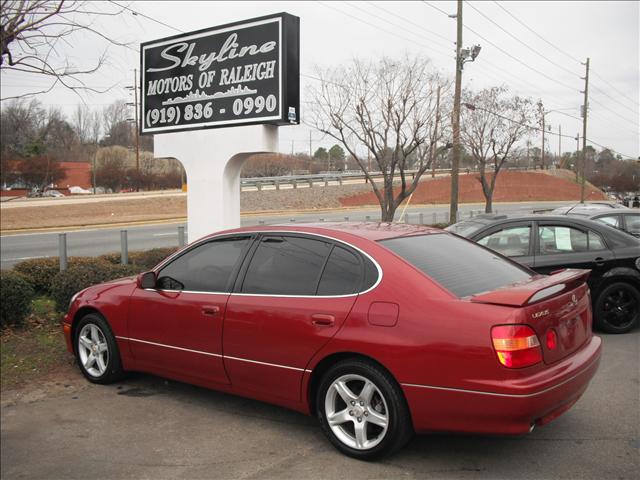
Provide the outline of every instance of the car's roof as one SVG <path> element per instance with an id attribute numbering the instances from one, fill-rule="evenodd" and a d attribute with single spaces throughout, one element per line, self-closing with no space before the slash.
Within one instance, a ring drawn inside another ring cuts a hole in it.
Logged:
<path id="1" fill-rule="evenodd" d="M 460 234 L 466 237 L 471 237 L 487 227 L 509 221 L 528 221 L 532 220 L 543 221 L 556 221 L 578 225 L 595 230 L 601 233 L 605 233 L 609 237 L 614 237 L 622 243 L 635 245 L 638 239 L 623 231 L 609 225 L 592 220 L 584 216 L 557 215 L 543 214 L 519 214 L 507 215 L 484 214 L 458 222 L 451 226 L 457 226 L 473 224 L 478 224 L 477 228 L 461 233 L 459 229 L 457 233 L 454 229 L 449 230 L 455 233 Z"/>
<path id="2" fill-rule="evenodd" d="M 321 235 L 342 237 L 342 234 L 347 234 L 372 241 L 376 241 L 404 236 L 440 233 L 447 233 L 440 229 L 425 226 L 396 223 L 370 222 L 319 222 L 317 223 L 303 223 L 244 227 L 224 232 L 224 233 L 257 232 L 272 232 L 313 233 Z"/>

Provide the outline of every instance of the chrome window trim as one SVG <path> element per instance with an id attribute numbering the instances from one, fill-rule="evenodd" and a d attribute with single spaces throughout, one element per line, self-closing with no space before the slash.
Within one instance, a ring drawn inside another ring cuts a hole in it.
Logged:
<path id="1" fill-rule="evenodd" d="M 350 247 L 370 260 L 374 265 L 378 272 L 378 277 L 372 286 L 363 291 L 350 294 L 340 295 L 297 295 L 275 294 L 242 293 L 238 292 L 206 292 L 178 290 L 144 289 L 150 291 L 184 293 L 217 294 L 235 296 L 248 296 L 261 297 L 284 298 L 344 298 L 353 297 L 371 292 L 381 283 L 383 276 L 383 271 L 380 265 L 371 255 L 359 248 L 345 241 L 327 235 L 296 230 L 257 230 L 228 233 L 222 233 L 211 237 L 207 237 L 191 245 L 190 248 L 195 248 L 201 244 L 220 238 L 248 235 L 247 236 L 263 233 L 274 234 L 296 234 L 319 237 Z M 157 273 L 160 270 L 176 256 L 183 251 L 179 250 L 165 260 L 152 270 Z"/>
<path id="2" fill-rule="evenodd" d="M 129 337 L 119 336 L 115 336 L 116 339 L 129 341 L 146 344 L 172 349 L 221 358 L 225 361 L 227 359 L 262 365 L 286 369 L 308 373 L 312 372 L 312 370 L 302 368 L 283 365 L 247 359 L 238 357 L 226 356 L 222 354 L 213 353 L 190 349 L 164 344 L 137 339 Z"/>

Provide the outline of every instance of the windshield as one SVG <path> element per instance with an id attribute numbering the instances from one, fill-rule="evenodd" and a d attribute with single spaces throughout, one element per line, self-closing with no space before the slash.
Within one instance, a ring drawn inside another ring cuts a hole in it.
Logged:
<path id="1" fill-rule="evenodd" d="M 471 220 L 465 220 L 446 227 L 445 230 L 455 233 L 461 236 L 468 237 L 470 236 L 481 228 L 485 226 L 485 223 L 478 222 Z"/>
<path id="2" fill-rule="evenodd" d="M 497 289 L 504 286 L 527 280 L 533 276 L 531 272 L 515 263 L 505 259 L 492 251 L 453 235 L 443 234 L 431 234 L 425 235 L 403 237 L 379 241 L 383 246 L 389 249 L 420 270 L 458 297 L 463 297 Z"/>

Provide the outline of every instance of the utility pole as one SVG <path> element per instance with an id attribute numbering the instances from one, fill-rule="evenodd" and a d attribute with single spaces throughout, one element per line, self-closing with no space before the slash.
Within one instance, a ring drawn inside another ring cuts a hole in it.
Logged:
<path id="1" fill-rule="evenodd" d="M 450 224 L 457 223 L 458 203 L 458 195 L 459 179 L 458 177 L 461 153 L 460 136 L 460 116 L 461 94 L 461 88 L 463 61 L 461 55 L 463 20 L 462 15 L 463 4 L 461 0 L 457 0 L 457 13 L 456 17 L 457 25 L 456 50 L 456 68 L 455 83 L 454 100 L 452 124 L 453 130 L 453 152 L 451 174 Z"/>
<path id="2" fill-rule="evenodd" d="M 310 159 L 313 155 L 312 148 L 312 132 L 310 129 L 309 134 L 309 153 Z"/>
<path id="3" fill-rule="evenodd" d="M 561 142 L 562 136 L 561 125 L 559 125 L 559 133 L 558 140 L 559 144 L 558 151 L 558 162 L 561 162 L 562 156 Z"/>
<path id="4" fill-rule="evenodd" d="M 437 137 L 438 127 L 440 119 L 440 101 L 441 87 L 439 84 L 437 89 L 436 108 L 436 116 L 433 137 L 433 143 L 431 147 L 432 177 L 433 179 L 435 176 L 436 165 L 437 151 Z"/>
<path id="5" fill-rule="evenodd" d="M 576 148 L 576 164 L 574 167 L 575 174 L 575 178 L 576 184 L 578 181 L 578 167 L 579 169 L 578 161 L 580 154 L 580 136 L 579 132 L 576 136 L 576 143 L 577 141 Z"/>
<path id="6" fill-rule="evenodd" d="M 544 170 L 544 164 L 545 142 L 545 116 L 544 107 L 542 101 L 539 101 L 538 105 L 541 117 L 542 136 L 541 155 L 541 170 Z"/>
<path id="7" fill-rule="evenodd" d="M 582 177 L 581 182 L 581 203 L 584 203 L 585 199 L 586 165 L 586 146 L 587 128 L 588 106 L 588 92 L 589 74 L 590 58 L 587 58 L 585 66 L 586 68 L 586 74 L 584 78 L 585 82 L 584 96 L 583 113 L 583 126 L 582 149 L 582 156 L 581 173 Z"/>
<path id="8" fill-rule="evenodd" d="M 139 138 L 138 101 L 137 78 L 137 69 L 134 69 L 134 97 L 135 119 L 135 129 L 136 151 L 136 191 L 139 192 L 140 180 L 140 176 L 139 153 Z"/>

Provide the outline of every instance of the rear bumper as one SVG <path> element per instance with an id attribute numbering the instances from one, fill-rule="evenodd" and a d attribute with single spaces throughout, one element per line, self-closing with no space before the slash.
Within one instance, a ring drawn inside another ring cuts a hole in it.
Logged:
<path id="1" fill-rule="evenodd" d="M 450 431 L 497 434 L 521 434 L 528 433 L 534 424 L 544 425 L 569 409 L 583 394 L 598 368 L 601 355 L 601 339 L 594 336 L 584 347 L 570 357 L 545 370 L 544 375 L 548 380 L 542 383 L 538 374 L 528 378 L 522 378 L 499 391 L 471 390 L 403 383 L 402 387 L 410 408 L 416 432 L 439 431 Z"/>

